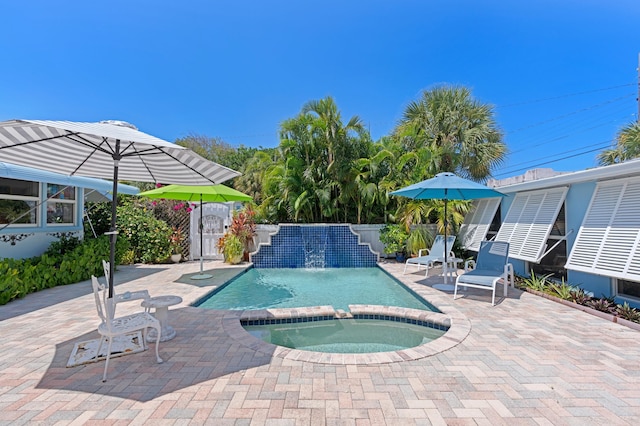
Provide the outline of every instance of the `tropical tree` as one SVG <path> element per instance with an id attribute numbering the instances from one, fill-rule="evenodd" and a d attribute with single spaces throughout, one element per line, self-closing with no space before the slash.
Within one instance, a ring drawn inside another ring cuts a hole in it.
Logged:
<path id="1" fill-rule="evenodd" d="M 360 197 L 371 203 L 371 188 L 361 175 L 358 180 L 357 160 L 368 157 L 372 146 L 369 135 L 358 117 L 353 117 L 344 124 L 337 106 L 331 97 L 309 102 L 303 106 L 299 115 L 283 122 L 280 131 L 281 140 L 279 148 L 280 154 L 276 165 L 270 168 L 263 186 L 264 204 L 259 211 L 273 221 L 276 217 L 280 220 L 311 222 L 347 222 L 357 220 L 357 210 L 351 208 L 352 199 Z"/>
<path id="2" fill-rule="evenodd" d="M 441 172 L 453 172 L 461 176 L 477 181 L 483 181 L 490 177 L 492 171 L 504 161 L 507 151 L 490 105 L 480 103 L 472 97 L 468 88 L 453 86 L 441 86 L 423 92 L 420 98 L 407 106 L 401 120 L 394 130 L 393 137 L 401 147 L 403 153 L 399 163 L 404 178 L 397 182 L 402 186 L 430 178 Z M 395 217 L 407 226 L 435 219 L 443 227 L 444 221 L 443 202 L 439 200 L 426 200 L 417 202 L 412 200 L 400 199 Z M 448 223 L 456 224 L 462 222 L 469 203 L 450 203 Z"/>
<path id="3" fill-rule="evenodd" d="M 632 122 L 621 129 L 616 138 L 616 147 L 602 151 L 597 157 L 598 161 L 600 165 L 608 165 L 620 163 L 627 160 L 640 157 L 640 122 Z"/>
<path id="4" fill-rule="evenodd" d="M 263 200 L 263 184 L 267 178 L 267 174 L 274 165 L 278 154 L 274 149 L 264 150 L 256 151 L 253 156 L 245 162 L 240 170 L 242 174 L 234 180 L 234 188 L 241 192 L 251 196 L 256 204 L 261 204 Z"/>
<path id="5" fill-rule="evenodd" d="M 394 133 L 401 140 L 407 151 L 417 151 L 421 148 L 429 148 L 432 154 L 428 169 L 429 175 L 422 178 L 427 178 L 441 172 L 449 171 L 477 181 L 483 181 L 491 175 L 491 170 L 503 163 L 507 151 L 506 146 L 502 141 L 502 135 L 493 116 L 493 108 L 489 105 L 480 103 L 472 97 L 468 88 L 454 86 L 442 86 L 429 90 L 425 90 L 419 100 L 409 103 Z"/>

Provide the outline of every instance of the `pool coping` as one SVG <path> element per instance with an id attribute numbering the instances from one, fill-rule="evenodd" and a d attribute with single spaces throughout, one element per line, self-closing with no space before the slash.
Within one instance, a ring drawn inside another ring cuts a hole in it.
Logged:
<path id="1" fill-rule="evenodd" d="M 349 305 L 350 314 L 385 315 L 433 322 L 449 326 L 448 330 L 440 337 L 423 345 L 396 351 L 360 354 L 326 353 L 308 351 L 283 347 L 266 342 L 250 334 L 243 327 L 240 321 L 266 319 L 277 319 L 322 316 L 342 317 L 344 313 L 329 306 L 324 306 L 234 311 L 226 311 L 223 318 L 223 327 L 226 333 L 240 344 L 258 352 L 283 359 L 335 365 L 358 365 L 394 363 L 421 359 L 432 356 L 457 346 L 468 336 L 471 330 L 471 322 L 461 312 L 451 305 L 451 301 L 443 296 L 441 292 L 400 277 L 393 277 L 409 288 L 421 298 L 438 308 L 442 312 L 437 312 L 392 306 L 372 305 Z M 384 264 L 378 263 L 380 267 L 386 271 Z"/>

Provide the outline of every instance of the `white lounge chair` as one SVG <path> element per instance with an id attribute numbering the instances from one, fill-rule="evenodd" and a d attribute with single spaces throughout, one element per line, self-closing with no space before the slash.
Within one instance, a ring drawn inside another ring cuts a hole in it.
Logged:
<path id="1" fill-rule="evenodd" d="M 421 266 L 426 266 L 425 278 L 428 276 L 429 268 L 434 268 L 434 262 L 443 262 L 445 255 L 445 240 L 443 235 L 437 235 L 434 240 L 431 249 L 419 249 L 418 257 L 406 259 L 403 275 L 406 274 L 406 270 L 409 264 L 413 264 L 417 265 L 419 271 Z M 446 243 L 447 251 L 449 251 L 448 258 L 454 258 L 455 256 L 452 250 L 456 237 L 457 236 L 447 236 Z M 426 256 L 422 254 L 426 252 Z"/>
<path id="2" fill-rule="evenodd" d="M 155 350 L 158 364 L 163 362 L 159 355 L 159 345 L 161 334 L 161 329 L 160 322 L 148 312 L 142 312 L 121 317 L 115 317 L 115 303 L 113 298 L 108 298 L 108 292 L 105 286 L 99 283 L 98 279 L 92 275 L 92 284 L 97 311 L 102 323 L 98 327 L 98 331 L 101 337 L 96 356 L 100 353 L 101 348 L 104 342 L 108 341 L 107 353 L 103 378 L 104 383 L 106 380 L 108 366 L 111 354 L 112 343 L 114 336 L 125 335 L 142 329 L 143 333 L 142 342 L 144 349 L 146 349 L 146 333 L 148 328 L 155 328 L 157 331 L 156 346 Z"/>
<path id="3" fill-rule="evenodd" d="M 456 299 L 459 286 L 490 290 L 492 293 L 492 305 L 495 305 L 495 292 L 498 281 L 502 280 L 504 288 L 504 296 L 507 297 L 507 287 L 514 284 L 514 277 L 513 266 L 508 261 L 509 243 L 497 241 L 482 241 L 476 261 L 470 260 L 465 263 L 465 272 L 457 277 L 455 285 L 453 298 Z"/>

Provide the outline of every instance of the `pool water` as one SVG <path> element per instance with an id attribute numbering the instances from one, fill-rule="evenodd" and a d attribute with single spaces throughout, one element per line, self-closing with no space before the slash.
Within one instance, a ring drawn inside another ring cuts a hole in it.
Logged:
<path id="1" fill-rule="evenodd" d="M 250 269 L 197 304 L 199 307 L 211 309 L 240 310 L 252 310 L 272 308 L 290 308 L 328 305 L 347 311 L 350 304 L 366 304 L 402 307 L 425 310 L 438 311 L 436 308 L 416 296 L 400 283 L 379 268 L 369 268 L 288 269 Z"/>
<path id="2" fill-rule="evenodd" d="M 429 342 L 441 336 L 446 331 L 424 326 L 381 320 L 357 319 L 340 319 L 291 324 L 281 324 L 250 326 L 243 326 L 249 333 L 262 340 L 277 345 L 297 349 L 319 352 L 338 353 L 365 353 L 395 351 L 415 347 Z"/>

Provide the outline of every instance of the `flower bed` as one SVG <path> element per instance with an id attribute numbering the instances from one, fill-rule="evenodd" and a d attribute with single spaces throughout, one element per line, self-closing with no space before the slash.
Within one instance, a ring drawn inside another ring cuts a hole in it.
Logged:
<path id="1" fill-rule="evenodd" d="M 531 293 L 599 317 L 631 328 L 640 331 L 640 310 L 629 306 L 627 302 L 623 304 L 616 304 L 613 298 L 602 297 L 598 298 L 585 292 L 583 289 L 568 284 L 563 281 L 559 283 L 550 280 L 548 275 L 538 277 L 533 272 L 529 278 L 517 277 L 516 282 L 516 286 L 521 289 Z"/>

